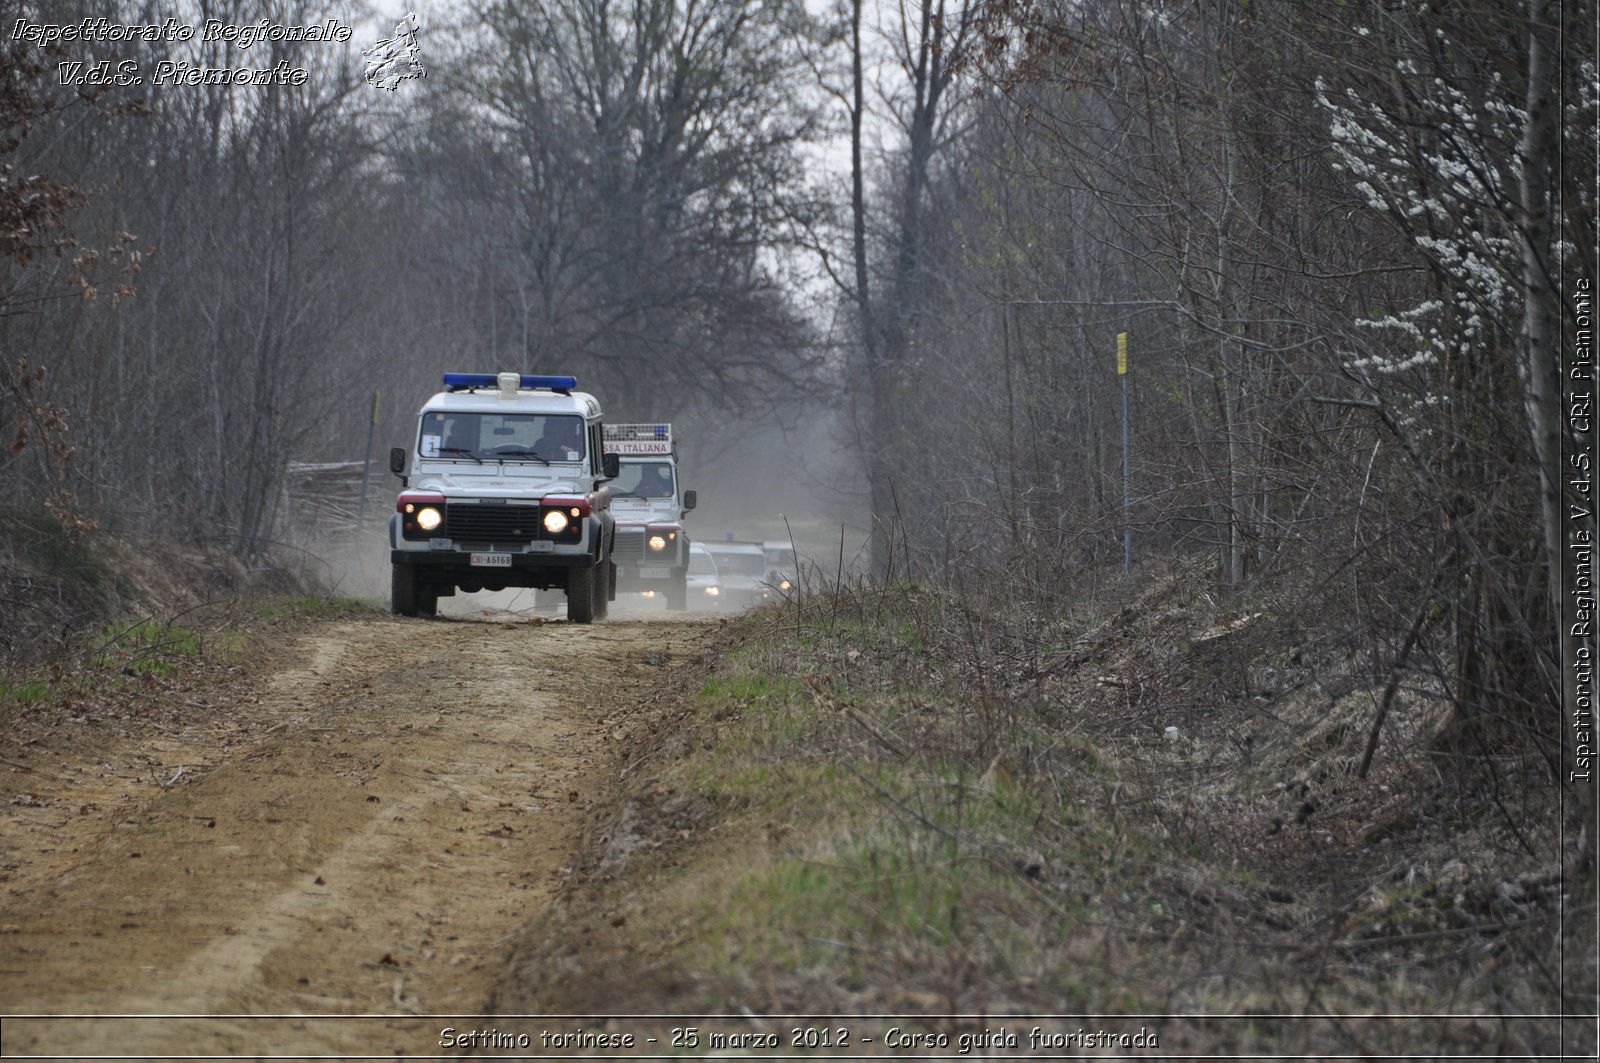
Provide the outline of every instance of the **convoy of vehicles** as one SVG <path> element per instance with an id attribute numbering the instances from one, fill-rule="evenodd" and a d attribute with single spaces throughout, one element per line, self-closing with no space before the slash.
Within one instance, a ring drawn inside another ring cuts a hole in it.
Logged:
<path id="1" fill-rule="evenodd" d="M 604 619 L 618 591 L 665 597 L 668 608 L 734 611 L 794 593 L 798 574 L 792 542 L 691 542 L 682 521 L 695 504 L 695 491 L 682 491 L 671 424 L 604 424 L 599 400 L 578 390 L 575 377 L 504 373 L 446 373 L 443 390 L 422 404 L 413 445 L 390 450 L 390 467 L 403 483 L 389 527 L 392 611 L 403 616 L 434 615 L 440 596 L 515 588 L 565 593 L 568 619 L 579 624 Z"/>
<path id="2" fill-rule="evenodd" d="M 618 457 L 603 452 L 601 404 L 592 396 L 578 391 L 575 377 L 501 374 L 446 373 L 443 390 L 422 405 L 413 447 L 392 449 L 389 466 L 403 484 L 389 528 L 393 612 L 403 615 L 433 615 L 440 596 L 513 587 L 564 590 L 568 619 L 581 624 L 604 618 L 615 592 L 613 550 L 615 522 L 605 484 L 619 475 Z"/>
<path id="3" fill-rule="evenodd" d="M 681 491 L 671 425 L 666 423 L 646 424 L 606 424 L 603 429 L 604 453 L 618 456 L 620 466 L 617 478 L 609 485 L 616 526 L 613 554 L 617 575 L 617 591 L 664 595 L 669 610 L 684 610 L 688 604 L 687 580 L 690 542 L 681 521 L 696 504 L 695 491 Z"/>

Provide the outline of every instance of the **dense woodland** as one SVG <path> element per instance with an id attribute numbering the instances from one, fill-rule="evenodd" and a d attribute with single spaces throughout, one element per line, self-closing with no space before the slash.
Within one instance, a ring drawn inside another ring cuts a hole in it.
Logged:
<path id="1" fill-rule="evenodd" d="M 1596 131 L 1600 124 L 1594 0 L 1415 2 L 928 0 L 820 9 L 794 0 L 543 0 L 433 13 L 418 37 L 427 75 L 386 92 L 364 82 L 359 49 L 369 44 L 166 42 L 52 46 L 0 38 L 0 402 L 13 443 L 0 459 L 4 501 L 79 536 L 159 534 L 259 560 L 296 537 L 285 484 L 289 464 L 360 457 L 370 392 L 388 394 L 380 442 L 403 437 L 407 408 L 448 368 L 573 372 L 619 416 L 747 420 L 841 411 L 839 441 L 871 524 L 873 576 L 932 582 L 1040 608 L 1122 577 L 1125 522 L 1140 566 L 1171 557 L 1203 561 L 1212 598 L 1272 597 L 1285 632 L 1452 706 L 1464 750 L 1516 749 L 1561 775 L 1566 749 L 1557 643 L 1564 488 L 1559 350 L 1575 328 L 1574 291 L 1596 283 Z M 315 22 L 339 12 L 293 3 L 0 3 L 0 27 L 114 13 L 123 22 Z M 311 76 L 298 88 L 61 85 L 59 63 L 103 59 L 266 67 L 284 58 Z M 1131 336 L 1131 503 L 1124 520 L 1118 332 Z"/>

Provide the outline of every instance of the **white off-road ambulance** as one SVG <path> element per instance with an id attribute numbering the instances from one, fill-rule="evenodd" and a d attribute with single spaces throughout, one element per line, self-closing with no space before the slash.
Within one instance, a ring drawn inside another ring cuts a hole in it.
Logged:
<path id="1" fill-rule="evenodd" d="M 439 596 L 516 587 L 566 591 L 568 619 L 581 624 L 604 618 L 614 597 L 613 520 L 607 483 L 618 475 L 618 458 L 603 453 L 601 404 L 591 395 L 577 391 L 575 377 L 447 372 L 443 390 L 422 405 L 407 476 L 408 448 L 393 448 L 389 466 L 404 484 L 389 525 L 393 612 L 409 616 L 434 614 Z"/>
<path id="2" fill-rule="evenodd" d="M 696 505 L 695 491 L 680 491 L 677 456 L 670 423 L 604 425 L 605 453 L 619 457 L 620 465 L 617 478 L 610 486 L 616 523 L 614 554 L 619 590 L 664 596 L 669 609 L 684 610 L 687 604 L 687 574 L 690 544 L 681 520 Z"/>

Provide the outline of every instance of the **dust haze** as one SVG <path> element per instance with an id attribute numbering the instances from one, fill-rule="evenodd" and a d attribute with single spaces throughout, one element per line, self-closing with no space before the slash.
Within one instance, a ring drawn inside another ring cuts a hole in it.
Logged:
<path id="1" fill-rule="evenodd" d="M 865 495 L 861 466 L 837 418 L 819 411 L 790 426 L 733 422 L 707 426 L 686 424 L 680 443 L 685 488 L 697 491 L 697 506 L 684 521 L 693 540 L 703 542 L 727 539 L 761 541 L 793 538 L 803 572 L 824 570 L 832 576 L 838 568 L 843 530 L 845 567 L 848 572 L 863 564 L 867 528 Z"/>
<path id="2" fill-rule="evenodd" d="M 738 421 L 704 424 L 693 418 L 676 420 L 682 488 L 697 492 L 697 505 L 683 520 L 692 542 L 793 540 L 799 559 L 803 587 L 815 588 L 836 579 L 841 565 L 847 575 L 865 568 L 865 498 L 860 467 L 846 433 L 832 414 L 798 415 L 796 424 Z M 311 537 L 293 551 L 310 582 L 331 594 L 388 603 L 390 592 L 387 525 L 401 483 L 375 457 L 406 441 L 401 437 L 376 445 L 363 527 Z M 439 615 L 448 617 L 543 616 L 554 621 L 565 617 L 565 594 L 513 588 L 501 592 L 459 593 L 439 600 Z M 633 593 L 618 593 L 611 615 L 629 618 L 669 615 L 664 602 Z"/>

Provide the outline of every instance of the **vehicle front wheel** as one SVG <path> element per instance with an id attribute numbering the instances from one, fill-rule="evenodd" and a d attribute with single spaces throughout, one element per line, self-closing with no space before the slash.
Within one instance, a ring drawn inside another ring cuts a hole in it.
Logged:
<path id="1" fill-rule="evenodd" d="M 392 567 L 391 600 L 392 610 L 395 614 L 405 616 L 417 616 L 419 608 L 419 580 L 415 566 L 395 563 Z"/>
<path id="2" fill-rule="evenodd" d="M 574 623 L 586 624 L 594 621 L 595 600 L 596 566 L 582 565 L 568 570 L 567 589 L 567 619 Z"/>
<path id="3" fill-rule="evenodd" d="M 614 567 L 610 561 L 603 561 L 596 567 L 593 581 L 594 597 L 593 616 L 595 620 L 604 620 L 608 614 L 614 578 Z"/>

